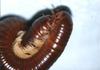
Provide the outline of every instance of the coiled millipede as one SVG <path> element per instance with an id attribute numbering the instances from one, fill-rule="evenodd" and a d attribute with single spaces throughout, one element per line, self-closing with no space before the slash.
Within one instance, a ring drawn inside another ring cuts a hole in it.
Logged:
<path id="1" fill-rule="evenodd" d="M 21 17 L 13 15 L 9 16 L 7 16 L 0 18 L 0 64 L 2 65 L 1 70 L 48 70 L 53 64 L 61 54 L 63 51 L 69 39 L 70 35 L 72 31 L 72 26 L 73 26 L 71 17 L 71 13 L 69 8 L 65 6 L 59 6 L 53 9 L 46 9 L 39 12 L 30 20 L 29 21 Z"/>

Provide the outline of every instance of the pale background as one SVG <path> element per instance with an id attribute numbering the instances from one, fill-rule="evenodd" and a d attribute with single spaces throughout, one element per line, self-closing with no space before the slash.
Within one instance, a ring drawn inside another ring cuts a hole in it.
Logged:
<path id="1" fill-rule="evenodd" d="M 69 6 L 72 11 L 73 17 L 72 15 L 73 23 L 73 31 L 69 41 L 63 53 L 57 61 L 49 70 L 100 70 L 100 0 L 1 0 L 1 16 L 3 16 L 9 14 L 16 14 L 24 17 L 28 19 L 29 19 L 38 11 L 45 8 L 52 8 L 51 4 L 53 4 L 55 6 L 61 5 L 65 5 Z"/>

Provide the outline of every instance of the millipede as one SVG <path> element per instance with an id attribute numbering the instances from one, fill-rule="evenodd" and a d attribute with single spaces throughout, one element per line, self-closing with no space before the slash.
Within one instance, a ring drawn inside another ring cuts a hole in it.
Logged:
<path id="1" fill-rule="evenodd" d="M 73 25 L 72 19 L 71 14 L 72 16 L 70 9 L 66 6 L 61 5 L 51 9 L 45 9 L 41 10 L 34 15 L 30 20 L 28 20 L 22 17 L 15 15 L 10 15 L 4 16 L 0 18 L 0 67 L 1 65 L 0 69 L 3 70 L 48 70 L 56 61 L 64 50 L 70 37 L 72 31 Z"/>

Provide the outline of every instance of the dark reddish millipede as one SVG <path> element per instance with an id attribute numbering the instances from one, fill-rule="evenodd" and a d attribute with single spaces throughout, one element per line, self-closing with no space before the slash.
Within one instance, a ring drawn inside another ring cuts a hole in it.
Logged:
<path id="1" fill-rule="evenodd" d="M 14 15 L 7 16 L 0 18 L 0 64 L 2 65 L 1 69 L 4 70 L 48 70 L 53 64 L 61 54 L 63 51 L 69 39 L 70 35 L 72 31 L 72 26 L 73 26 L 70 9 L 68 7 L 64 6 L 59 6 L 53 9 L 45 9 L 40 11 L 34 16 L 33 16 L 31 20 L 27 20 L 21 17 Z"/>

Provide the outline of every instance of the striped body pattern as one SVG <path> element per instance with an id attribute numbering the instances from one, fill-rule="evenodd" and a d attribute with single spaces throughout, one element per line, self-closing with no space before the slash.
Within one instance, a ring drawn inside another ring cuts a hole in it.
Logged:
<path id="1" fill-rule="evenodd" d="M 0 64 L 2 65 L 1 69 L 4 70 L 48 70 L 59 57 L 64 50 L 66 46 L 72 31 L 72 26 L 73 26 L 70 9 L 68 7 L 64 6 L 59 6 L 53 9 L 45 9 L 40 11 L 34 16 L 33 16 L 31 20 L 27 20 L 21 17 L 13 15 L 8 16 L 0 18 Z"/>

